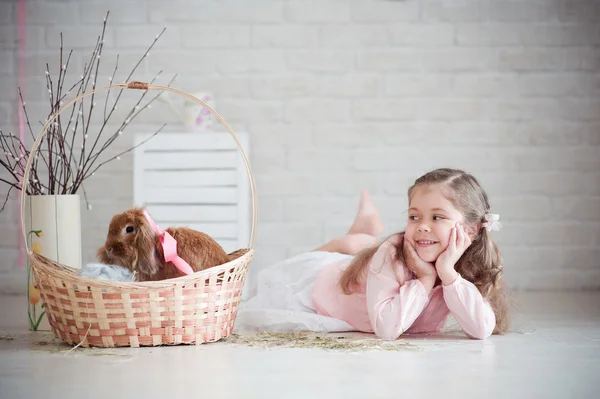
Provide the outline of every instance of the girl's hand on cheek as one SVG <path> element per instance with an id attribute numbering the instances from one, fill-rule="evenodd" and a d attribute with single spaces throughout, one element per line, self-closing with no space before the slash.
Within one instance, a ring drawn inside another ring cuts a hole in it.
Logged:
<path id="1" fill-rule="evenodd" d="M 433 264 L 426 262 L 420 258 L 415 249 L 412 243 L 405 239 L 404 242 L 404 252 L 406 259 L 407 267 L 417 275 L 417 277 L 430 276 L 437 276 L 436 270 Z"/>
<path id="2" fill-rule="evenodd" d="M 471 241 L 463 226 L 457 223 L 452 229 L 448 246 L 446 249 L 438 258 L 435 265 L 437 272 L 444 285 L 449 285 L 456 279 L 457 274 L 454 268 L 457 262 L 471 244 Z"/>

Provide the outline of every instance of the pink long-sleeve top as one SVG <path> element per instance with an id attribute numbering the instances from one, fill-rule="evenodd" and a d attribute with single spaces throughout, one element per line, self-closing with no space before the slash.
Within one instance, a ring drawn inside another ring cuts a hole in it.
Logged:
<path id="1" fill-rule="evenodd" d="M 482 296 L 475 285 L 459 276 L 454 282 L 447 286 L 439 285 L 433 288 L 428 296 L 424 286 L 415 276 L 395 255 L 395 247 L 401 240 L 401 235 L 396 235 L 383 242 L 368 264 L 366 281 L 350 295 L 344 294 L 338 284 L 341 275 L 350 262 L 346 261 L 336 262 L 326 266 L 317 276 L 312 293 L 312 302 L 317 313 L 345 321 L 359 331 L 375 333 L 381 339 L 395 339 L 404 333 L 419 333 L 439 331 L 450 313 L 454 316 L 466 335 L 475 339 L 485 339 L 491 335 L 495 326 L 495 315 L 490 305 Z"/>

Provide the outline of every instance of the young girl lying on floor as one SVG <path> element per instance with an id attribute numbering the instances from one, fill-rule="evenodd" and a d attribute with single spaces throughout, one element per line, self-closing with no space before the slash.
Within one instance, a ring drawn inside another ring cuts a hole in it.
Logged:
<path id="1" fill-rule="evenodd" d="M 468 337 L 483 340 L 493 334 L 507 331 L 508 302 L 501 283 L 502 269 L 500 254 L 490 235 L 491 230 L 499 230 L 498 216 L 491 213 L 487 194 L 474 177 L 460 170 L 438 169 L 421 176 L 408 191 L 409 207 L 406 231 L 394 234 L 378 245 L 376 236 L 384 230 L 378 212 L 367 193 L 363 193 L 359 210 L 353 225 L 345 236 L 331 241 L 311 252 L 299 255 L 263 270 L 259 277 L 257 294 L 242 306 L 235 328 L 269 331 L 290 331 L 304 329 L 323 331 L 352 331 L 373 332 L 381 339 L 395 339 L 404 333 L 439 332 L 450 312 Z"/>

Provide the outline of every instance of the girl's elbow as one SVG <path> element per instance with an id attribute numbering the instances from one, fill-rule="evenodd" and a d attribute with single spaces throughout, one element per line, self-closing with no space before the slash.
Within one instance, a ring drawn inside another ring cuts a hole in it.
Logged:
<path id="1" fill-rule="evenodd" d="M 478 328 L 471 332 L 467 334 L 471 339 L 480 340 L 484 340 L 488 338 L 492 335 L 494 327 L 493 325 L 490 329 L 490 327 L 484 326 L 485 327 Z"/>
<path id="2" fill-rule="evenodd" d="M 474 340 L 484 340 L 490 337 L 484 334 L 477 334 L 473 335 L 471 334 L 467 334 L 469 337 L 470 338 Z"/>
<path id="3" fill-rule="evenodd" d="M 377 327 L 379 328 L 374 328 L 374 332 L 376 336 L 380 339 L 387 340 L 396 340 L 404 331 L 401 329 L 387 328 Z"/>

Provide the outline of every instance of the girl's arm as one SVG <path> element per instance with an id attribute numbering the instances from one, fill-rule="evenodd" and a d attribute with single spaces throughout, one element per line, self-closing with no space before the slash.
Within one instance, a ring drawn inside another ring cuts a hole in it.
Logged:
<path id="1" fill-rule="evenodd" d="M 496 321 L 494 313 L 489 303 L 482 296 L 477 287 L 457 274 L 456 278 L 451 284 L 443 286 L 444 299 L 450 311 L 468 337 L 475 339 L 484 339 L 490 336 L 494 330 Z"/>
<path id="2" fill-rule="evenodd" d="M 384 339 L 396 339 L 413 324 L 428 303 L 428 293 L 422 282 L 416 279 L 400 284 L 397 276 L 404 274 L 404 265 L 395 257 L 396 246 L 399 242 L 399 237 L 393 237 L 382 243 L 369 262 L 367 272 L 366 292 L 367 308 L 372 328 L 377 336 Z"/>
<path id="3" fill-rule="evenodd" d="M 442 282 L 444 298 L 447 306 L 463 330 L 469 337 L 477 339 L 485 339 L 491 335 L 495 327 L 495 315 L 490 305 L 483 297 L 475 285 L 461 277 L 455 270 L 456 263 L 472 242 L 463 225 L 458 223 L 452 229 L 448 247 L 436 260 L 436 270 Z"/>

